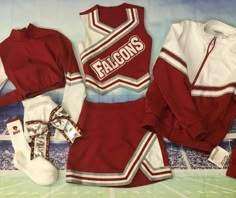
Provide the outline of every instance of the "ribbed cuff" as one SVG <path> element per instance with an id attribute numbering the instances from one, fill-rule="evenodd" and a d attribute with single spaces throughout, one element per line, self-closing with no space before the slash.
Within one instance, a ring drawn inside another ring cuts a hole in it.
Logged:
<path id="1" fill-rule="evenodd" d="M 35 104 L 44 103 L 50 102 L 52 101 L 50 97 L 51 96 L 42 95 L 38 95 L 38 96 L 23 100 L 22 103 L 24 107 L 24 108 L 28 108 L 32 105 L 34 106 Z"/>
<path id="2" fill-rule="evenodd" d="M 14 91 L 8 93 L 4 95 L 0 96 L 0 107 L 1 107 L 14 103 L 19 102 L 23 100 L 23 97 L 14 90 Z"/>
<path id="3" fill-rule="evenodd" d="M 191 137 L 195 140 L 204 140 L 205 136 L 206 138 L 207 132 L 203 126 L 202 126 L 201 122 L 196 122 L 192 124 L 187 128 L 187 130 L 188 132 Z"/>
<path id="4" fill-rule="evenodd" d="M 156 129 L 158 119 L 157 121 L 157 117 L 152 114 L 148 113 L 146 113 L 144 119 L 143 123 L 142 124 L 143 127 L 148 130 L 152 131 Z"/>

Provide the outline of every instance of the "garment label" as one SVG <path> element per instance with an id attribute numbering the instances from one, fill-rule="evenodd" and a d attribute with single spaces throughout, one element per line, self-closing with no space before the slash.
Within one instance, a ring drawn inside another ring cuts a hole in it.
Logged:
<path id="1" fill-rule="evenodd" d="M 208 160 L 220 168 L 223 168 L 228 159 L 229 159 L 230 153 L 222 148 L 218 146 L 214 148 L 209 157 Z"/>

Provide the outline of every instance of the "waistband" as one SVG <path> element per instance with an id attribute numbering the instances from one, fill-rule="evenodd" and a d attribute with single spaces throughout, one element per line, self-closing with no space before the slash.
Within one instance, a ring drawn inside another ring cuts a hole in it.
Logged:
<path id="1" fill-rule="evenodd" d="M 112 112 L 116 111 L 122 112 L 120 111 L 126 112 L 132 109 L 136 109 L 137 111 L 143 108 L 144 108 L 145 97 L 142 97 L 142 98 L 132 101 L 123 102 L 113 103 L 96 103 L 85 100 L 83 104 L 82 112 L 84 110 L 98 111 L 106 112 L 107 111 Z"/>

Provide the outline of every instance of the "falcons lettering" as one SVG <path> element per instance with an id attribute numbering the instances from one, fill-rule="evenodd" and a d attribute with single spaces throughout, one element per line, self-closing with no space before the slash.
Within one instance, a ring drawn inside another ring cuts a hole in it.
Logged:
<path id="1" fill-rule="evenodd" d="M 117 50 L 112 53 L 111 56 L 107 56 L 106 58 L 102 59 L 98 59 L 95 61 L 90 65 L 92 69 L 93 69 L 97 76 L 100 80 L 111 74 L 113 72 L 124 65 L 127 62 L 131 60 L 145 49 L 145 45 L 142 41 L 138 36 L 134 36 L 129 39 L 130 40 Z"/>

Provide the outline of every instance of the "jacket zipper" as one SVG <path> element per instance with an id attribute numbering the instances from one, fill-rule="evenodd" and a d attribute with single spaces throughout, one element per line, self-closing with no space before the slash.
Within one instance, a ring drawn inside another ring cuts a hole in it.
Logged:
<path id="1" fill-rule="evenodd" d="M 195 84 L 204 66 L 206 61 L 213 50 L 215 46 L 216 42 L 216 38 L 214 35 L 214 38 L 209 42 L 208 46 L 207 51 L 204 58 L 198 71 L 191 85 L 193 87 Z"/>

